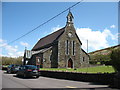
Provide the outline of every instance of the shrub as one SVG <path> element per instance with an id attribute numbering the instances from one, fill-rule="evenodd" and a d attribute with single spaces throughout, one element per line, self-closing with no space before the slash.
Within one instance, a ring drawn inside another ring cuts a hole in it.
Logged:
<path id="1" fill-rule="evenodd" d="M 112 65 L 115 69 L 115 70 L 120 72 L 120 47 L 119 49 L 113 50 L 111 54 L 111 61 Z"/>
<path id="2" fill-rule="evenodd" d="M 101 54 L 91 55 L 90 56 L 91 59 L 90 64 L 97 64 L 98 63 L 107 65 L 111 65 L 111 61 L 110 63 L 111 58 L 110 57 L 111 53 L 105 55 Z"/>

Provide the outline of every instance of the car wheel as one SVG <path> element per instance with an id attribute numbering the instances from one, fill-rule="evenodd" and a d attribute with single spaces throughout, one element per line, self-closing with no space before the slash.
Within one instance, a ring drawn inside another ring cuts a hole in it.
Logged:
<path id="1" fill-rule="evenodd" d="M 9 74 L 12 72 L 9 70 L 6 72 Z"/>
<path id="2" fill-rule="evenodd" d="M 24 74 L 23 77 L 26 78 L 26 74 Z"/>
<path id="3" fill-rule="evenodd" d="M 39 76 L 36 76 L 36 78 L 39 78 Z"/>
<path id="4" fill-rule="evenodd" d="M 8 69 L 6 72 L 8 73 Z"/>
<path id="5" fill-rule="evenodd" d="M 21 77 L 20 76 L 17 72 L 16 75 L 17 77 Z"/>

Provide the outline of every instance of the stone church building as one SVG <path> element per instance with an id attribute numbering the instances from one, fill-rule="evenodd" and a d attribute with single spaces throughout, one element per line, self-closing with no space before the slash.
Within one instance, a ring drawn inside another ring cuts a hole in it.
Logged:
<path id="1" fill-rule="evenodd" d="M 32 49 L 33 50 L 26 50 L 25 48 L 24 59 L 24 64 L 33 65 L 38 65 L 42 68 L 76 68 L 85 67 L 89 65 L 89 55 L 81 48 L 82 44 L 82 43 L 79 38 L 74 27 L 73 18 L 74 18 L 71 12 L 69 10 L 68 16 L 67 14 L 67 19 L 66 26 L 60 29 L 55 32 L 44 37 L 39 40 Z"/>

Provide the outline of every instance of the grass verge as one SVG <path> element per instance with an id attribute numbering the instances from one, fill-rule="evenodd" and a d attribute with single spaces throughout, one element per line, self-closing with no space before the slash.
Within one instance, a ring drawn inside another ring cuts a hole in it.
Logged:
<path id="1" fill-rule="evenodd" d="M 45 70 L 54 71 L 62 71 L 75 72 L 88 73 L 114 73 L 115 71 L 113 67 L 111 66 L 97 66 L 95 67 L 81 68 L 77 68 L 76 70 L 74 69 L 58 68 L 41 68 L 41 70 Z"/>

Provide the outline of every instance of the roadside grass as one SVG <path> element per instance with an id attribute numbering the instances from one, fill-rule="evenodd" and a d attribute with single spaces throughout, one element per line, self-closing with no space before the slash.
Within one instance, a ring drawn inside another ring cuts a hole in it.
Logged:
<path id="1" fill-rule="evenodd" d="M 88 73 L 114 73 L 115 71 L 113 67 L 111 66 L 97 66 L 95 67 L 82 68 L 78 68 L 75 70 L 76 69 L 71 69 L 67 68 L 69 69 L 63 68 L 39 68 L 42 70 L 55 71 L 61 71 L 74 72 Z"/>
<path id="2" fill-rule="evenodd" d="M 6 67 L 6 68 L 10 65 L 2 65 L 2 67 Z"/>

